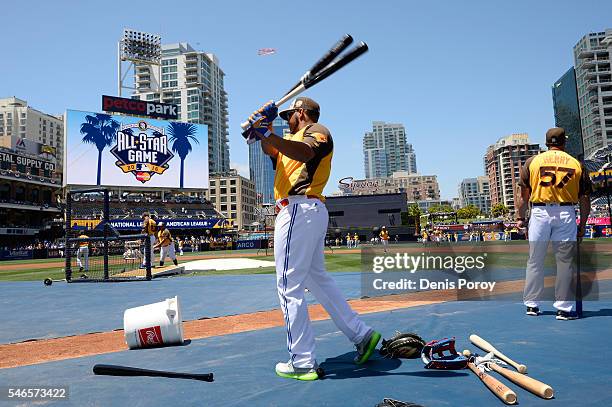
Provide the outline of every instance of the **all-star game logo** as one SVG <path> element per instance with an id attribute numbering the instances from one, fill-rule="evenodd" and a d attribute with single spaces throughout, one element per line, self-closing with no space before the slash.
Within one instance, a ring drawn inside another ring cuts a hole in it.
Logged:
<path id="1" fill-rule="evenodd" d="M 161 174 L 169 168 L 168 162 L 172 159 L 174 155 L 168 147 L 168 137 L 165 133 L 165 129 L 160 127 L 152 126 L 143 120 L 137 123 L 122 125 L 117 133 L 117 145 L 109 151 L 119 160 L 115 164 L 125 173 L 132 172 L 136 178 L 144 184 L 151 179 L 154 174 Z"/>

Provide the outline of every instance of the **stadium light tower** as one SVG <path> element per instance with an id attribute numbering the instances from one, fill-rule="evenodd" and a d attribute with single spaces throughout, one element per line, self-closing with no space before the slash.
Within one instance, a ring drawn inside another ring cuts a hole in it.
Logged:
<path id="1" fill-rule="evenodd" d="M 134 66 L 135 63 L 151 65 L 156 65 L 161 71 L 161 36 L 159 35 L 133 30 L 128 28 L 124 28 L 123 35 L 118 44 L 118 56 L 117 60 L 118 70 L 118 96 L 122 97 L 122 88 L 135 90 L 135 87 L 128 87 L 123 85 L 125 78 L 129 72 Z M 122 62 L 128 62 L 130 63 L 124 74 L 122 71 Z"/>

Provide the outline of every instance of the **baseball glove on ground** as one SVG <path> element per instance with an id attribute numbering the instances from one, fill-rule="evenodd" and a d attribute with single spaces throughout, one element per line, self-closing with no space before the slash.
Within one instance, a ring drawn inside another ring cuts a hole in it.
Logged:
<path id="1" fill-rule="evenodd" d="M 382 403 L 377 404 L 376 407 L 423 407 L 423 406 L 409 402 L 406 402 L 392 399 L 388 398 L 384 398 Z"/>
<path id="2" fill-rule="evenodd" d="M 382 346 L 379 352 L 383 356 L 389 358 L 401 358 L 410 359 L 419 357 L 426 342 L 421 337 L 414 333 L 404 333 L 396 332 L 396 335 L 391 338 L 392 339 L 382 341 Z"/>

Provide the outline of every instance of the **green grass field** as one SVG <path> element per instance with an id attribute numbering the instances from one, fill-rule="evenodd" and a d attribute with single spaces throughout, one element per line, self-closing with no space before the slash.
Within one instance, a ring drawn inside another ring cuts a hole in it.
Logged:
<path id="1" fill-rule="evenodd" d="M 64 279 L 63 264 L 60 259 L 51 260 L 58 267 L 46 268 L 40 268 L 41 265 L 49 263 L 50 260 L 23 260 L 0 262 L 0 281 L 41 281 L 46 278 L 57 279 Z M 470 254 L 475 255 L 486 250 L 487 246 L 506 245 L 509 250 L 498 253 L 488 253 L 486 263 L 488 267 L 505 268 L 524 268 L 527 260 L 527 253 L 512 249 L 527 245 L 525 241 L 515 241 L 511 242 L 488 242 L 481 246 L 474 246 L 474 250 Z M 581 246 L 582 257 L 581 262 L 584 271 L 608 269 L 612 263 L 612 240 L 606 239 L 593 241 L 585 241 Z M 346 253 L 346 248 L 336 248 L 333 253 L 326 254 L 326 264 L 329 272 L 354 272 L 361 271 L 361 253 Z M 237 270 L 197 272 L 189 275 L 230 275 L 253 274 L 271 274 L 275 272 L 274 267 L 265 267 L 261 268 L 250 268 Z M 252 259 L 274 261 L 273 256 L 256 256 L 256 250 L 240 251 L 239 254 L 253 254 Z M 410 243 L 391 247 L 400 249 L 411 248 L 419 251 L 424 247 L 419 243 Z M 217 257 L 229 257 L 237 255 L 237 251 L 220 251 L 213 254 Z M 10 270 L 2 266 L 10 266 L 12 265 L 26 265 L 23 269 Z M 453 251 L 453 247 L 468 247 L 469 243 L 459 243 L 458 246 L 449 245 L 449 254 Z M 199 252 L 192 255 L 201 256 L 210 256 L 213 252 Z M 554 263 L 553 256 L 548 256 L 546 264 L 551 267 Z M 75 279 L 80 274 L 76 270 L 73 274 Z M 595 253 L 591 250 L 598 247 L 599 251 Z M 186 257 L 193 254 L 189 252 L 185 252 Z M 183 262 L 179 256 L 179 262 Z"/>

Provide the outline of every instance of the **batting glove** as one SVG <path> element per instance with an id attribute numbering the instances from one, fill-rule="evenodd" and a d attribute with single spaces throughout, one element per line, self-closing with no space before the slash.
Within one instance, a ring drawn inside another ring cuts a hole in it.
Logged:
<path id="1" fill-rule="evenodd" d="M 246 138 L 248 145 L 262 138 L 268 137 L 272 132 L 272 122 L 278 115 L 278 107 L 271 101 L 264 105 L 250 116 L 248 120 L 250 126 L 241 134 Z"/>

